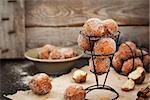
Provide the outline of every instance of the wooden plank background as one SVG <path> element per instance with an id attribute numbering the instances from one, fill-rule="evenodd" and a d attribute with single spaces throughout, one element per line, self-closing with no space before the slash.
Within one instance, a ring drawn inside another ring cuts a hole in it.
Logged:
<path id="1" fill-rule="evenodd" d="M 142 0 L 85 0 L 52 0 L 54 1 L 48 0 L 32 0 L 32 3 L 30 0 L 26 0 L 26 40 L 28 41 L 27 45 L 27 49 L 29 49 L 42 46 L 43 45 L 49 43 L 51 43 L 58 46 L 77 46 L 77 42 L 76 42 L 79 32 L 81 29 L 84 22 L 89 18 L 93 17 L 97 17 L 103 20 L 106 19 L 111 18 L 117 21 L 120 26 L 119 30 L 122 32 L 121 37 L 122 41 L 130 40 L 136 42 L 139 46 L 143 46 L 148 47 L 149 44 L 148 33 L 149 26 L 148 25 L 149 20 L 148 11 L 149 7 L 148 0 L 140 1 Z"/>
<path id="2" fill-rule="evenodd" d="M 58 46 L 77 46 L 77 39 L 79 32 L 81 29 L 81 27 L 61 27 L 57 28 L 49 27 L 31 27 L 26 30 L 27 36 L 26 38 L 28 42 L 27 47 L 27 49 L 29 49 L 42 46 L 47 43 L 51 43 Z M 119 27 L 119 29 L 122 33 L 121 34 L 121 38 L 122 42 L 128 40 L 135 42 L 139 45 L 138 46 L 148 47 L 149 43 L 149 37 L 147 37 L 148 31 L 148 27 L 146 26 L 123 26 Z"/>
<path id="3" fill-rule="evenodd" d="M 25 20 L 24 9 L 25 11 L 24 4 L 24 0 L 1 0 L 0 3 L 1 8 L 0 11 L 1 12 L 0 15 L 0 27 L 1 31 L 0 32 L 1 36 L 0 40 L 1 54 L 0 58 L 22 58 L 25 51 Z"/>
<path id="4" fill-rule="evenodd" d="M 148 21 L 149 17 L 148 14 L 149 5 L 148 1 L 150 0 L 85 0 L 87 1 L 83 0 L 26 0 L 26 26 L 78 26 L 83 24 L 88 18 L 93 17 L 97 17 L 103 20 L 104 19 L 112 18 L 118 22 L 120 26 L 121 25 L 148 25 Z"/>
<path id="5" fill-rule="evenodd" d="M 25 51 L 32 48 L 39 47 L 45 44 L 50 43 L 58 46 L 62 46 L 77 47 L 77 42 L 76 42 L 78 34 L 81 29 L 84 22 L 89 18 L 93 17 L 97 17 L 103 20 L 110 18 L 116 20 L 120 27 L 119 30 L 122 32 L 121 37 L 122 41 L 130 40 L 136 42 L 140 46 L 149 48 L 149 16 L 149 0 L 16 0 L 1 0 L 0 3 L 2 10 L 0 8 L 0 18 L 8 18 L 11 20 L 0 21 L 0 32 L 3 34 L 0 34 L 0 52 L 1 58 L 22 58 Z"/>

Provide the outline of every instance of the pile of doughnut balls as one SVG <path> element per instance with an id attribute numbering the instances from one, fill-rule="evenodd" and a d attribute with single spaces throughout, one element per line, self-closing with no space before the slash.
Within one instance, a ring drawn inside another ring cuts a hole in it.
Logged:
<path id="1" fill-rule="evenodd" d="M 124 91 L 129 91 L 134 89 L 136 83 L 137 84 L 142 84 L 144 82 L 145 78 L 145 74 L 150 71 L 150 57 L 146 51 L 138 48 L 135 43 L 134 43 L 130 41 L 125 41 L 127 42 L 122 43 L 119 47 L 118 51 L 114 54 L 114 56 L 112 60 L 112 64 L 114 68 L 118 73 L 122 73 L 122 74 L 127 76 L 128 78 L 128 80 L 122 85 L 121 89 Z"/>
<path id="2" fill-rule="evenodd" d="M 114 55 L 112 62 L 112 64 L 114 68 L 117 72 L 122 72 L 122 74 L 127 75 L 138 67 L 143 67 L 148 73 L 150 69 L 149 65 L 150 61 L 150 56 L 147 54 L 149 53 L 144 50 L 139 50 L 141 49 L 137 48 L 136 44 L 130 41 L 125 41 L 127 42 L 123 43 L 120 45 L 118 50 Z M 143 58 L 142 56 L 143 54 Z"/>
<path id="3" fill-rule="evenodd" d="M 118 24 L 112 19 L 103 20 L 103 21 L 97 18 L 89 18 L 84 24 L 82 30 L 82 34 L 79 34 L 77 42 L 78 42 L 78 46 L 85 51 L 89 51 L 91 50 L 95 52 L 95 54 L 106 55 L 112 54 L 115 53 L 116 49 L 116 43 L 114 39 L 106 36 L 112 36 L 112 37 L 116 35 L 118 30 Z M 103 73 L 108 71 L 108 67 L 110 66 L 110 61 L 109 56 L 102 56 L 94 59 L 95 66 L 97 74 L 98 73 Z M 96 37 L 103 36 L 102 38 L 93 38 L 90 42 L 87 36 L 92 36 Z M 89 65 L 92 70 L 93 67 L 93 63 L 91 58 L 89 61 Z M 107 37 L 104 37 L 105 36 Z"/>
<path id="4" fill-rule="evenodd" d="M 77 56 L 77 52 L 74 50 L 72 49 L 74 48 L 59 48 L 55 46 L 50 44 L 47 44 L 42 47 L 40 49 L 38 53 L 38 58 L 41 59 L 51 59 L 49 60 L 63 59 L 71 58 Z"/>

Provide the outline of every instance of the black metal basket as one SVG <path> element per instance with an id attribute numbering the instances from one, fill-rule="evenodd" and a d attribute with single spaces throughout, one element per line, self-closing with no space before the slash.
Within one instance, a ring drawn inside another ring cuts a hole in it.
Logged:
<path id="1" fill-rule="evenodd" d="M 110 61 L 112 62 L 112 59 L 114 55 L 114 53 L 105 55 L 99 54 L 95 54 L 95 53 L 92 49 L 89 51 L 84 51 L 84 53 L 91 56 L 93 64 L 93 68 L 94 66 L 93 70 L 89 70 L 95 75 L 96 83 L 96 85 L 93 85 L 86 88 L 86 92 L 88 93 L 93 90 L 99 89 L 103 89 L 111 91 L 116 94 L 116 98 L 115 96 L 112 100 L 114 100 L 118 98 L 119 96 L 119 94 L 116 90 L 111 87 L 107 85 L 105 85 L 110 69 L 110 65 L 107 72 L 101 73 L 97 73 L 96 70 L 94 60 L 96 57 L 100 57 L 105 56 L 109 57 Z M 90 36 L 86 35 L 81 31 L 80 30 L 80 34 L 87 38 L 88 38 L 90 45 L 91 49 L 92 47 L 92 40 L 98 40 L 102 38 L 111 38 L 115 40 L 117 46 L 118 44 L 119 46 L 119 41 L 120 31 L 118 31 L 116 35 L 110 36 Z M 99 84 L 98 75 L 104 74 L 105 73 L 106 73 L 105 80 L 104 78 L 104 82 L 103 84 Z M 112 65 L 112 63 L 110 64 Z M 88 100 L 87 98 L 86 100 Z"/>

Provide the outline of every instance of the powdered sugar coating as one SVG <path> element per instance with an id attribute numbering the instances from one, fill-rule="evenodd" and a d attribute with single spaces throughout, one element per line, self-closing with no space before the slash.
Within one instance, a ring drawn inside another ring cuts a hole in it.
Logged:
<path id="1" fill-rule="evenodd" d="M 77 42 L 78 42 L 78 46 L 84 50 L 91 50 L 93 48 L 90 47 L 90 43 L 88 39 L 80 34 L 79 34 Z"/>
<path id="2" fill-rule="evenodd" d="M 104 27 L 101 20 L 97 18 L 91 18 L 89 19 L 85 22 L 83 26 L 83 30 L 86 35 L 93 36 L 102 36 L 102 35 L 104 31 Z"/>
<path id="3" fill-rule="evenodd" d="M 84 90 L 82 86 L 72 85 L 74 86 L 69 86 L 65 91 L 65 96 L 64 94 L 65 100 L 85 100 L 86 91 Z"/>
<path id="4" fill-rule="evenodd" d="M 56 49 L 52 50 L 52 51 L 49 55 L 49 59 L 61 59 L 62 58 L 62 54 L 61 53 L 58 49 Z"/>
<path id="5" fill-rule="evenodd" d="M 120 55 L 121 59 L 125 60 L 129 58 L 134 56 L 135 55 L 136 45 L 132 42 L 128 41 L 126 42 L 121 44 L 119 48 Z M 133 51 L 133 55 L 132 53 Z M 130 48 L 131 48 L 131 49 L 130 50 Z"/>
<path id="6" fill-rule="evenodd" d="M 120 72 L 122 67 L 123 62 L 121 58 L 120 57 L 120 52 L 119 51 L 115 53 L 113 59 L 112 60 L 112 64 L 114 68 L 117 72 Z"/>
<path id="7" fill-rule="evenodd" d="M 59 50 L 64 58 L 71 58 L 76 56 L 78 54 L 71 48 L 63 48 L 59 49 Z"/>
<path id="8" fill-rule="evenodd" d="M 39 73 L 41 74 L 37 74 L 34 76 L 33 77 L 29 82 L 29 86 L 30 88 L 35 94 L 42 95 L 49 93 L 52 87 L 51 82 L 49 78 L 49 76 L 44 73 Z"/>
<path id="9" fill-rule="evenodd" d="M 100 40 L 96 42 L 94 46 L 94 50 L 95 54 L 101 54 L 106 55 L 114 53 L 116 50 L 116 44 L 114 40 L 110 38 L 101 38 Z"/>
<path id="10" fill-rule="evenodd" d="M 45 44 L 47 45 L 44 45 L 41 49 L 38 54 L 38 58 L 43 59 L 48 59 L 49 57 L 49 53 L 57 47 L 54 46 L 49 44 Z"/>
<path id="11" fill-rule="evenodd" d="M 109 35 L 110 34 L 111 35 L 117 32 L 118 30 L 118 26 L 117 22 L 112 19 L 109 19 L 105 20 L 102 22 L 105 28 L 104 36 L 105 35 Z M 107 31 L 108 31 L 108 32 L 107 33 Z"/>
<path id="12" fill-rule="evenodd" d="M 140 58 L 135 58 L 134 61 L 134 67 L 133 64 L 133 58 L 132 58 L 130 59 L 129 59 L 123 63 L 121 71 L 126 75 L 128 75 L 132 70 L 133 69 L 134 69 L 140 66 L 141 67 L 143 67 L 143 64 Z"/>
<path id="13" fill-rule="evenodd" d="M 110 67 L 110 59 L 108 58 L 96 58 L 95 60 L 94 58 L 95 69 L 96 67 L 96 72 L 99 73 L 107 72 L 109 67 Z M 89 61 L 89 66 L 92 70 L 93 68 L 93 62 L 91 58 Z"/>

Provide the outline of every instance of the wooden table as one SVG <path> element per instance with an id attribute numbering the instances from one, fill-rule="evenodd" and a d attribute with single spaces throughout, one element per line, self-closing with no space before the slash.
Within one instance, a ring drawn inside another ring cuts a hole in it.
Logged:
<path id="1" fill-rule="evenodd" d="M 1 60 L 1 64 L 0 68 L 1 68 L 0 72 L 1 70 L 0 79 L 1 80 L 0 87 L 1 85 L 0 90 L 0 100 L 10 100 L 8 99 L 1 95 L 7 94 L 6 95 L 10 94 L 14 94 L 15 93 L 19 90 L 27 90 L 29 89 L 28 85 L 23 83 L 22 78 L 27 76 L 28 75 L 32 75 L 30 76 L 34 75 L 39 72 L 35 67 L 35 66 L 31 61 L 18 59 L 19 60 Z M 74 66 L 78 68 L 80 68 L 80 67 L 88 64 L 88 59 L 82 59 L 84 58 L 80 59 L 76 62 Z M 55 77 L 57 76 L 52 76 Z"/>
<path id="2" fill-rule="evenodd" d="M 51 100 L 52 97 L 54 99 L 52 100 L 57 100 L 57 95 L 60 94 L 59 96 L 63 99 L 63 95 L 66 88 L 71 85 L 81 85 L 85 88 L 89 87 L 87 86 L 95 85 L 95 79 L 94 75 L 90 72 L 88 66 L 82 68 L 82 70 L 86 71 L 88 74 L 87 82 L 82 84 L 73 83 L 75 82 L 73 81 L 72 80 L 72 73 L 74 72 L 67 74 L 64 75 L 56 78 L 56 76 L 51 76 L 54 77 L 52 81 L 53 86 L 52 91 L 51 93 L 47 95 L 41 96 L 34 95 L 31 91 L 23 91 L 29 89 L 28 85 L 24 79 L 28 79 L 29 75 L 30 77 L 32 76 L 39 72 L 35 67 L 33 63 L 29 61 L 25 60 L 2 60 L 1 67 L 1 88 L 0 92 L 2 95 L 0 97 L 1 100 L 10 100 L 2 96 L 3 95 L 9 95 L 8 97 L 14 98 L 18 100 L 17 97 L 18 99 L 17 95 L 23 99 L 27 97 L 29 98 L 30 97 L 36 100 L 35 97 L 41 100 L 46 100 L 41 98 L 50 98 L 47 100 Z M 118 100 L 134 99 L 137 98 L 136 93 L 143 87 L 145 87 L 149 84 L 147 84 L 149 81 L 148 77 L 150 76 L 147 72 L 145 81 L 140 85 L 136 85 L 133 91 L 127 92 L 122 91 L 121 88 L 122 85 L 127 79 L 128 78 L 115 72 L 113 68 L 110 69 L 112 70 L 110 70 L 106 84 L 114 88 L 119 94 L 120 95 Z M 94 100 L 98 100 L 96 99 L 104 96 L 106 98 L 111 97 L 111 98 L 115 96 L 114 94 L 108 91 L 102 90 L 100 91 L 102 92 L 98 91 L 93 93 L 94 94 L 90 93 L 90 97 L 88 93 L 87 96 L 91 100 L 93 99 L 90 98 L 94 96 L 95 98 Z M 74 67 L 81 68 L 81 66 L 89 65 L 88 64 L 88 59 L 82 58 L 75 63 Z M 105 76 L 105 74 L 98 76 L 100 84 L 102 84 Z M 14 96 L 10 96 L 11 94 L 15 94 L 16 95 Z M 95 95 L 96 92 L 99 95 Z M 18 93 L 19 91 L 21 92 L 19 93 Z M 60 97 L 59 100 L 61 100 Z M 61 82 L 62 84 L 59 83 Z M 17 92 L 17 94 L 14 93 L 16 93 Z"/>

